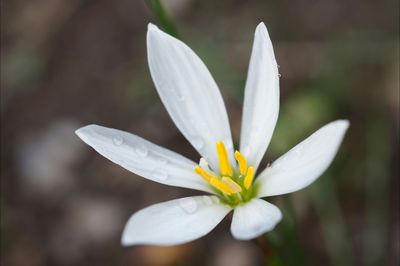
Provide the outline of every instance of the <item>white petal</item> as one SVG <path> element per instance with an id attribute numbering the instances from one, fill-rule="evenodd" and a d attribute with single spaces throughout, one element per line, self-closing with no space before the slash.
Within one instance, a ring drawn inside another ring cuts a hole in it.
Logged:
<path id="1" fill-rule="evenodd" d="M 221 204 L 218 198 L 214 196 L 199 196 L 195 197 L 188 197 L 156 204 L 141 210 L 130 217 L 124 230 L 122 240 L 123 245 L 147 244 L 160 245 L 175 245 L 180 244 L 194 240 L 203 236 L 210 232 L 224 218 L 231 208 Z"/>
<path id="2" fill-rule="evenodd" d="M 236 239 L 243 240 L 247 240 L 252 239 L 268 231 L 273 230 L 276 224 L 281 220 L 282 216 L 281 212 L 276 206 L 269 203 L 263 200 L 259 199 L 252 199 L 251 201 L 244 205 L 239 206 L 235 208 L 232 222 L 231 227 L 231 231 L 233 235 Z"/>
<path id="3" fill-rule="evenodd" d="M 99 153 L 113 162 L 134 173 L 143 177 L 163 184 L 194 189 L 212 193 L 214 192 L 209 185 L 198 175 L 194 171 L 195 163 L 188 159 L 176 153 L 161 147 L 132 134 L 118 130 L 95 125 L 88 125 L 77 130 L 76 133 L 83 141 L 95 149 Z"/>
<path id="4" fill-rule="evenodd" d="M 204 64 L 196 54 L 186 45 L 182 42 L 163 32 L 153 25 L 149 23 L 147 38 L 148 59 L 151 75 L 162 101 L 175 124 L 186 138 L 211 165 L 215 169 L 219 169 L 215 145 L 217 141 L 223 141 L 227 147 L 231 162 L 234 163 L 231 133 L 228 118 L 222 97 L 216 84 L 211 75 Z"/>
<path id="5" fill-rule="evenodd" d="M 269 144 L 277 121 L 279 110 L 279 84 L 278 69 L 271 41 L 264 23 L 260 23 L 256 28 L 254 41 L 245 90 L 240 145 L 240 150 L 248 160 L 249 164 L 257 168 Z"/>
<path id="6" fill-rule="evenodd" d="M 307 186 L 313 182 L 328 168 L 336 154 L 349 124 L 348 120 L 338 120 L 328 124 L 321 128 L 299 144 L 278 159 L 269 167 L 262 172 L 256 182 L 259 184 L 259 197 L 271 196 L 289 193 L 299 190 Z"/>

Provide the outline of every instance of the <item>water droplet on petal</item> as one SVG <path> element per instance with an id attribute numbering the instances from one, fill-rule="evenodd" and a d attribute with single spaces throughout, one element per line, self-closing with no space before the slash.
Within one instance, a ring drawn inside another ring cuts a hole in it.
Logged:
<path id="1" fill-rule="evenodd" d="M 278 75 L 279 79 L 281 76 L 281 74 L 279 72 Z"/>
<path id="2" fill-rule="evenodd" d="M 122 145 L 123 141 L 123 140 L 122 136 L 118 135 L 114 137 L 113 136 L 112 142 L 113 140 L 114 145 L 118 146 Z"/>
<path id="3" fill-rule="evenodd" d="M 204 146 L 204 141 L 202 139 L 198 138 L 197 138 L 192 141 L 193 145 L 196 149 L 202 149 Z"/>
<path id="4" fill-rule="evenodd" d="M 282 168 L 281 167 L 281 163 L 279 162 L 275 162 L 271 165 L 276 169 Z"/>
<path id="5" fill-rule="evenodd" d="M 208 196 L 203 196 L 202 199 L 205 205 L 210 205 L 214 202 L 213 201 L 212 197 Z"/>
<path id="6" fill-rule="evenodd" d="M 162 165 L 166 165 L 168 163 L 167 159 L 163 158 L 159 158 L 158 157 L 157 162 Z"/>
<path id="7" fill-rule="evenodd" d="M 135 151 L 138 155 L 142 157 L 146 157 L 148 154 L 148 150 L 146 146 L 142 145 L 138 145 L 135 149 Z"/>
<path id="8" fill-rule="evenodd" d="M 196 200 L 192 198 L 183 198 L 178 200 L 179 204 L 179 205 L 182 209 L 182 210 L 188 214 L 192 214 L 196 212 L 198 207 L 197 204 Z"/>
<path id="9" fill-rule="evenodd" d="M 301 148 L 299 147 L 295 147 L 294 150 L 294 154 L 299 157 L 300 155 L 301 157 Z"/>
<path id="10" fill-rule="evenodd" d="M 212 196 L 210 197 L 213 203 L 216 204 L 220 203 L 220 199 L 219 198 L 215 196 Z"/>
<path id="11" fill-rule="evenodd" d="M 159 180 L 166 180 L 168 177 L 167 171 L 166 173 L 165 171 L 160 169 L 155 169 L 157 170 L 154 170 L 152 174 L 154 178 L 155 178 Z"/>
<path id="12" fill-rule="evenodd" d="M 175 92 L 176 97 L 178 100 L 179 101 L 184 101 L 185 99 L 184 95 L 178 90 L 177 89 L 173 89 L 174 94 Z"/>

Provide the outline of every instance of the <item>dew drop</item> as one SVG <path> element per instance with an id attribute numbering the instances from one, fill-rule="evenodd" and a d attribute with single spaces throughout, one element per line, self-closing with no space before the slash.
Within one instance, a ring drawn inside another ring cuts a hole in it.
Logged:
<path id="1" fill-rule="evenodd" d="M 159 180 L 166 180 L 168 178 L 168 174 L 164 171 L 159 169 L 155 169 L 157 170 L 154 170 L 152 174 L 154 178 L 158 179 Z"/>
<path id="2" fill-rule="evenodd" d="M 196 200 L 192 198 L 183 198 L 178 200 L 179 204 L 179 205 L 182 209 L 182 210 L 188 214 L 192 214 L 196 212 L 198 207 L 197 204 Z"/>
<path id="3" fill-rule="evenodd" d="M 175 94 L 178 100 L 179 101 L 183 101 L 185 100 L 185 96 L 178 90 L 173 90 L 173 91 Z"/>
<path id="4" fill-rule="evenodd" d="M 184 95 L 180 94 L 178 96 L 178 100 L 180 101 L 184 101 L 185 99 Z"/>
<path id="5" fill-rule="evenodd" d="M 113 140 L 114 145 L 119 146 L 123 144 L 123 140 L 122 136 L 118 135 L 114 137 L 113 136 L 112 142 Z"/>
<path id="6" fill-rule="evenodd" d="M 281 74 L 279 72 L 278 75 L 279 79 L 281 76 Z"/>
<path id="7" fill-rule="evenodd" d="M 192 141 L 193 145 L 196 149 L 200 149 L 204 147 L 204 143 L 202 139 L 198 138 L 197 138 Z"/>
<path id="8" fill-rule="evenodd" d="M 294 154 L 297 156 L 301 156 L 301 148 L 297 147 L 295 147 L 294 150 Z"/>
<path id="9" fill-rule="evenodd" d="M 216 204 L 220 203 L 220 199 L 218 197 L 214 196 L 212 196 L 211 199 L 214 204 Z"/>
<path id="10" fill-rule="evenodd" d="M 163 158 L 159 158 L 158 157 L 157 162 L 162 165 L 166 165 L 167 163 L 167 159 Z"/>
<path id="11" fill-rule="evenodd" d="M 276 162 L 271 165 L 276 169 L 280 169 L 281 167 L 281 163 L 280 162 Z"/>
<path id="12" fill-rule="evenodd" d="M 202 199 L 205 205 L 210 205 L 214 202 L 213 201 L 212 197 L 208 196 L 203 196 Z"/>
<path id="13" fill-rule="evenodd" d="M 144 145 L 140 145 L 135 148 L 135 152 L 140 156 L 142 157 L 146 157 L 148 155 L 148 151 L 147 147 L 144 146 Z"/>

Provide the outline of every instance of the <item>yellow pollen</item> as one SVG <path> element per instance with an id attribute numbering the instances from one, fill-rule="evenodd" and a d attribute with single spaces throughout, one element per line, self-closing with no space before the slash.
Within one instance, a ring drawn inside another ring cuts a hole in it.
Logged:
<path id="1" fill-rule="evenodd" d="M 225 146 L 223 142 L 222 141 L 218 141 L 220 142 L 217 142 L 216 147 L 218 157 L 220 166 L 220 171 L 222 175 L 226 175 L 231 176 L 233 175 L 233 172 L 229 163 L 227 151 Z"/>
<path id="2" fill-rule="evenodd" d="M 246 175 L 247 169 L 247 161 L 243 155 L 238 151 L 235 151 L 235 157 L 239 165 L 240 173 L 242 176 Z"/>
<path id="3" fill-rule="evenodd" d="M 249 189 L 250 185 L 251 186 L 254 176 L 254 167 L 250 167 L 247 169 L 247 173 L 244 179 L 244 183 L 243 183 L 246 189 Z"/>
<path id="4" fill-rule="evenodd" d="M 238 193 L 242 192 L 242 188 L 234 181 L 231 178 L 227 177 L 222 177 L 222 182 L 228 186 L 234 193 Z"/>
<path id="5" fill-rule="evenodd" d="M 230 195 L 234 193 L 235 193 L 228 185 L 218 179 L 214 177 L 212 179 L 211 177 L 210 184 L 225 194 Z"/>

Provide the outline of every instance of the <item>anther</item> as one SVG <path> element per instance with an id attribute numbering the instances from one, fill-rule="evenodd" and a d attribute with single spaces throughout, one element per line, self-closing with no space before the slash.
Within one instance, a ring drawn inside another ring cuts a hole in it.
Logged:
<path id="1" fill-rule="evenodd" d="M 239 184 L 238 184 L 230 178 L 228 177 L 222 177 L 222 182 L 226 184 L 234 193 L 238 193 L 242 192 L 242 189 Z"/>
<path id="2" fill-rule="evenodd" d="M 199 166 L 196 166 L 195 168 L 195 172 L 201 176 L 208 182 L 210 182 L 212 178 L 216 178 L 211 174 L 210 174 L 203 169 Z"/>
<path id="3" fill-rule="evenodd" d="M 235 157 L 239 165 L 240 173 L 241 175 L 245 176 L 247 171 L 247 162 L 245 158 L 239 151 L 235 151 Z"/>
<path id="4" fill-rule="evenodd" d="M 222 175 L 226 175 L 231 176 L 233 175 L 233 172 L 229 163 L 227 151 L 223 142 L 221 141 L 220 141 L 216 143 L 216 148 L 220 165 L 220 171 Z"/>
<path id="5" fill-rule="evenodd" d="M 226 184 L 218 179 L 213 177 L 212 179 L 211 177 L 210 184 L 225 194 L 229 195 L 228 196 L 234 193 L 230 187 Z"/>
<path id="6" fill-rule="evenodd" d="M 244 180 L 244 185 L 246 189 L 249 189 L 250 185 L 251 186 L 254 176 L 254 167 L 250 167 L 247 169 L 247 173 Z"/>

